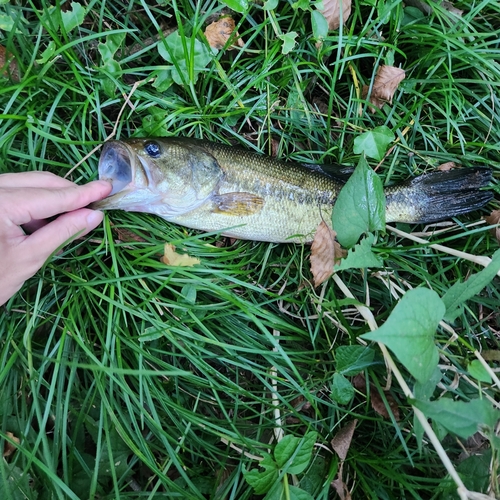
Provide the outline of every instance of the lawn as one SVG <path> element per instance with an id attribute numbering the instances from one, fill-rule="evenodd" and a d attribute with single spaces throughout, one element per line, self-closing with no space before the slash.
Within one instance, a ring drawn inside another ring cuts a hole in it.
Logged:
<path id="1" fill-rule="evenodd" d="M 101 227 L 58 252 L 0 311 L 0 497 L 18 500 L 137 498 L 304 500 L 337 498 L 406 499 L 499 498 L 500 441 L 495 433 L 500 385 L 499 254 L 493 219 L 483 219 L 499 206 L 495 200 L 483 209 L 434 225 L 392 224 L 375 232 L 368 252 L 381 263 L 378 267 L 352 266 L 315 288 L 310 268 L 311 246 L 234 240 L 181 227 L 152 215 L 109 210 Z M 465 167 L 485 165 L 493 169 L 492 189 L 497 195 L 500 169 L 500 5 L 497 0 L 465 0 L 454 5 L 430 0 L 357 0 L 341 26 L 329 31 L 315 4 L 304 0 L 228 1 L 151 0 L 64 2 L 0 0 L 0 43 L 12 64 L 0 76 L 0 173 L 46 169 L 81 184 L 96 179 L 100 145 L 109 138 L 176 136 L 203 138 L 299 162 L 356 166 L 361 157 L 356 140 L 380 129 L 393 135 L 379 155 L 366 158 L 384 185 L 412 178 L 451 161 Z M 370 101 L 378 69 L 385 65 L 406 71 L 391 100 Z M 223 16 L 231 16 L 236 26 L 231 40 L 213 41 L 204 30 Z M 201 262 L 193 266 L 169 266 L 160 261 L 166 243 Z M 420 321 L 417 339 L 404 336 Z"/>

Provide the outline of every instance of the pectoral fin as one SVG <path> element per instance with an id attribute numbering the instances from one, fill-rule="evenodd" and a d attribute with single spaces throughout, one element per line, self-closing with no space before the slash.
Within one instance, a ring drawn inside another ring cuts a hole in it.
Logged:
<path id="1" fill-rule="evenodd" d="M 264 199 L 254 194 L 245 192 L 232 192 L 214 196 L 213 200 L 216 206 L 212 212 L 232 216 L 242 216 L 251 215 L 260 211 L 264 204 Z"/>

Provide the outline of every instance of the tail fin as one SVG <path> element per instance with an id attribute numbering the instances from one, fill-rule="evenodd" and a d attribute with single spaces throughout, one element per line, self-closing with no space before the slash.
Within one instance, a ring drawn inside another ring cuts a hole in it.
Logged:
<path id="1" fill-rule="evenodd" d="M 492 175 L 491 169 L 484 167 L 454 169 L 449 171 L 437 171 L 422 175 L 404 183 L 386 188 L 386 201 L 387 205 L 386 216 L 387 222 L 430 223 L 446 219 L 481 208 L 493 198 L 493 192 L 480 190 L 487 186 L 491 179 Z"/>

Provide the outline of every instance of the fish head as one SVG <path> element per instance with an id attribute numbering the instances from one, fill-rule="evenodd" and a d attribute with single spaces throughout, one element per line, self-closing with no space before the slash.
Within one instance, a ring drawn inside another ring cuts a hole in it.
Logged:
<path id="1" fill-rule="evenodd" d="M 112 182 L 112 191 L 108 197 L 91 205 L 95 209 L 119 209 L 129 211 L 155 213 L 166 218 L 184 214 L 202 205 L 216 192 L 223 173 L 214 157 L 200 145 L 189 143 L 183 139 L 131 139 L 124 141 L 111 141 L 105 142 L 99 162 L 99 179 Z"/>

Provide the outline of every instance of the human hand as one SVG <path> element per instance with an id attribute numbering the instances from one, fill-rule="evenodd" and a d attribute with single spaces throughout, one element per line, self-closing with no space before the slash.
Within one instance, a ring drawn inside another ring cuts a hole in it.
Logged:
<path id="1" fill-rule="evenodd" d="M 107 196 L 113 187 L 107 181 L 96 181 L 80 186 L 48 172 L 35 171 L 22 173 L 10 173 L 0 175 L 0 306 L 4 303 L 21 288 L 22 284 L 36 273 L 55 250 L 76 236 L 84 235 L 99 225 L 103 218 L 103 213 L 82 207 Z M 28 231 L 34 231 L 27 236 L 21 226 Z M 50 222 L 45 219 L 60 215 Z"/>

